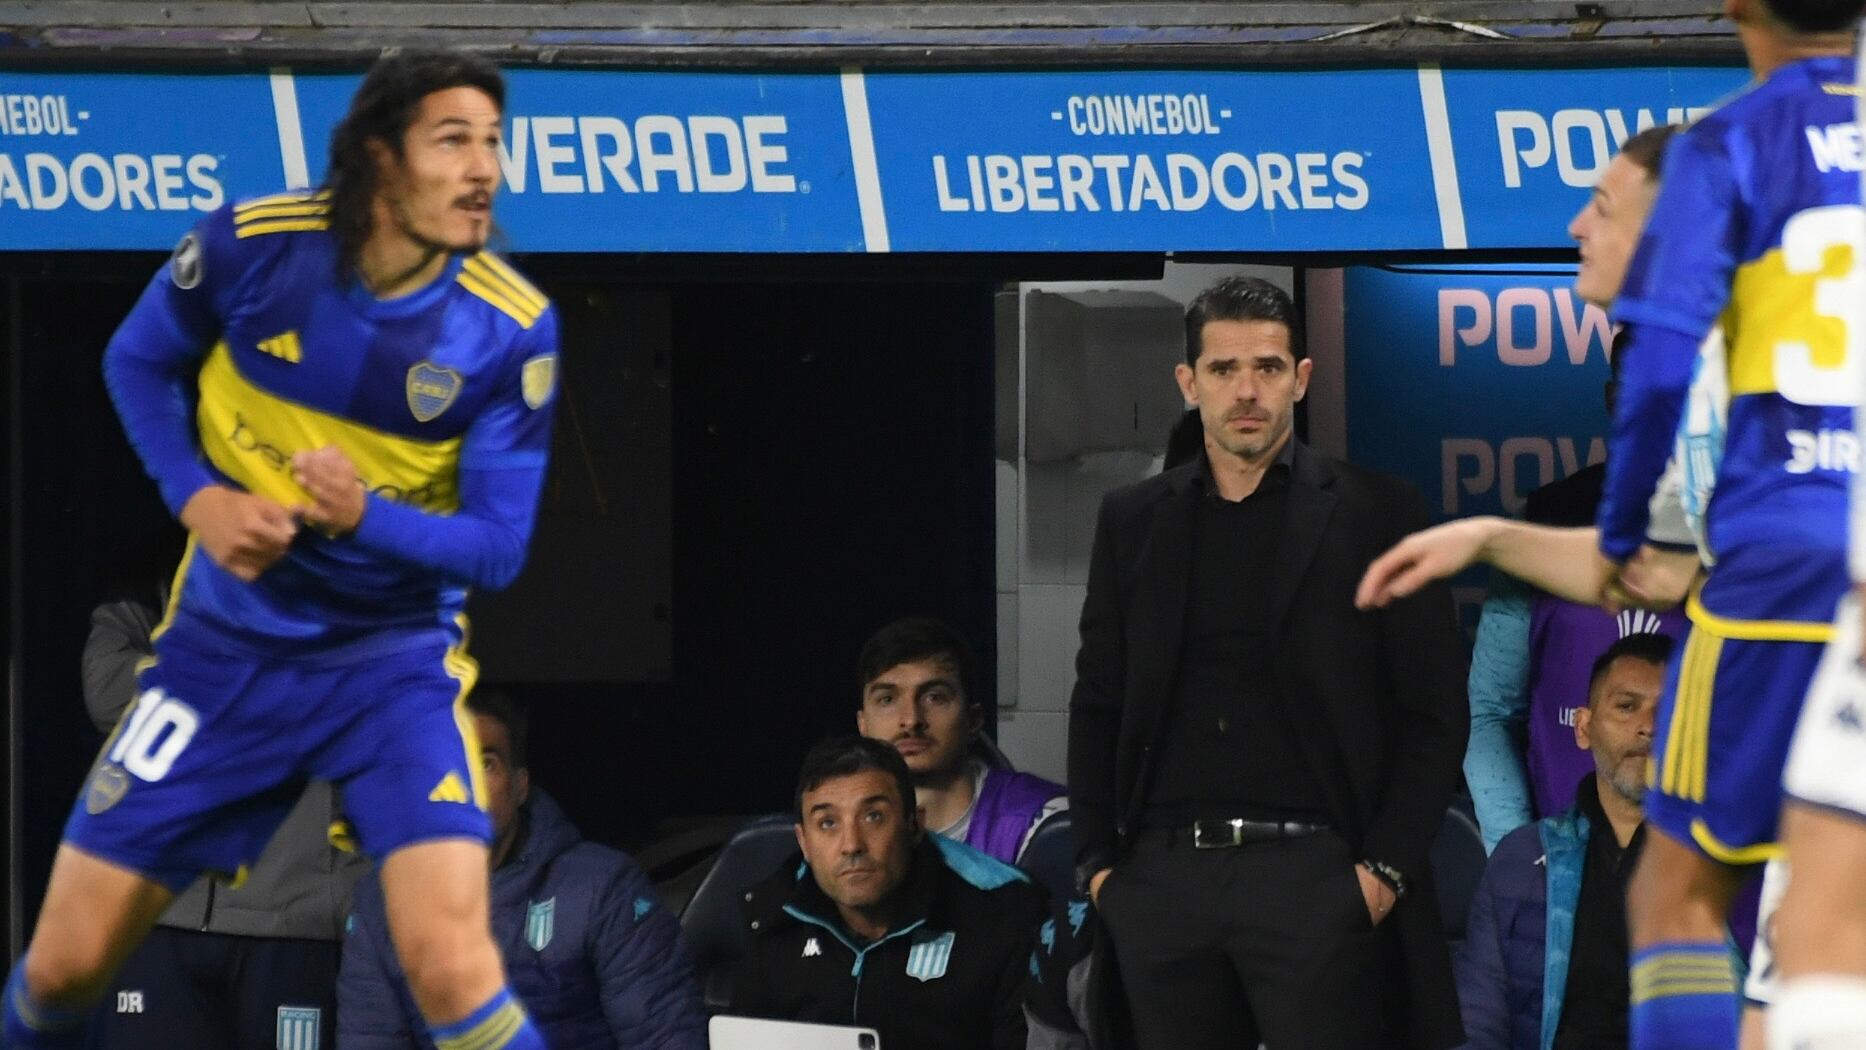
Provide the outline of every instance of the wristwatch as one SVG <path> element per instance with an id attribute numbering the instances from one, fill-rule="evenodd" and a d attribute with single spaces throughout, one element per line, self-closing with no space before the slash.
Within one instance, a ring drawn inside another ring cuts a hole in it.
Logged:
<path id="1" fill-rule="evenodd" d="M 1392 890 L 1396 899 L 1403 899 L 1407 892 L 1407 881 L 1404 875 L 1394 867 L 1373 859 L 1364 859 L 1359 863 Z"/>

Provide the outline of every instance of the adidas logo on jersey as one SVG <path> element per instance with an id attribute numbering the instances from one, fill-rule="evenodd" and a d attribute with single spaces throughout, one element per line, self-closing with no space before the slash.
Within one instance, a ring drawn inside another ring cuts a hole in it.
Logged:
<path id="1" fill-rule="evenodd" d="M 302 347 L 298 334 L 294 329 L 261 341 L 255 347 L 262 352 L 291 364 L 301 363 L 302 357 Z"/>
<path id="2" fill-rule="evenodd" d="M 470 803 L 470 796 L 460 776 L 454 772 L 449 772 L 435 787 L 428 796 L 429 802 L 437 802 L 466 804 Z"/>

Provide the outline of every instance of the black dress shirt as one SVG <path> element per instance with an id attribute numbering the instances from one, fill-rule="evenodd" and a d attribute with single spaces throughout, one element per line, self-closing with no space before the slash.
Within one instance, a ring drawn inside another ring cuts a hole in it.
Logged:
<path id="1" fill-rule="evenodd" d="M 1576 913 L 1572 949 L 1560 1020 L 1553 1045 L 1556 1050 L 1617 1050 L 1628 1046 L 1629 956 L 1625 906 L 1628 881 L 1644 843 L 1646 830 L 1643 822 L 1623 849 L 1599 801 L 1596 777 L 1590 773 L 1577 789 L 1577 803 L 1591 825 Z"/>
<path id="2" fill-rule="evenodd" d="M 1197 481 L 1206 496 L 1199 502 L 1178 675 L 1154 781 L 1147 796 L 1146 823 L 1154 827 L 1180 827 L 1195 820 L 1233 818 L 1322 820 L 1323 802 L 1305 762 L 1285 698 L 1280 695 L 1273 679 L 1274 633 L 1268 590 L 1287 513 L 1293 440 L 1286 445 L 1252 494 L 1236 502 L 1221 497 L 1206 457 Z"/>

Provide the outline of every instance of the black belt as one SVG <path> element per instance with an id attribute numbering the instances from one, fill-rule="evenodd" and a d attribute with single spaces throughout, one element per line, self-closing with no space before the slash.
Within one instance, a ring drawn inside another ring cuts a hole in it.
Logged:
<path id="1" fill-rule="evenodd" d="M 1333 831 L 1329 824 L 1294 821 L 1258 821 L 1233 818 L 1228 820 L 1200 820 L 1186 826 L 1152 829 L 1143 833 L 1143 837 L 1162 839 L 1168 847 L 1189 844 L 1198 849 L 1228 848 L 1254 843 L 1308 837 Z"/>

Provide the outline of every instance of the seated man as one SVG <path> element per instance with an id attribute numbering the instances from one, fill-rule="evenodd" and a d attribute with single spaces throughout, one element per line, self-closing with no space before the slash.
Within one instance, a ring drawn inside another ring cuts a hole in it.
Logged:
<path id="1" fill-rule="evenodd" d="M 631 1050 L 706 1050 L 706 1022 L 695 972 L 680 941 L 677 919 L 657 901 L 647 876 L 622 852 L 585 841 L 545 792 L 531 789 L 526 752 L 526 717 L 502 693 L 480 688 L 467 701 L 482 749 L 488 810 L 493 820 L 491 923 L 513 990 L 550 1047 Z M 382 888 L 376 872 L 357 886 L 338 986 L 338 1044 L 346 1050 L 399 1050 L 432 1047 L 389 939 Z"/>
<path id="2" fill-rule="evenodd" d="M 874 1028 L 886 1050 L 1024 1050 L 1027 1034 L 1021 1001 L 1031 947 L 1044 914 L 1043 896 L 1021 872 L 961 843 L 922 831 L 907 765 L 893 748 L 866 738 L 847 737 L 821 742 L 806 755 L 795 795 L 801 863 L 794 856 L 748 894 L 745 909 L 749 943 L 734 973 L 730 1014 Z"/>
<path id="3" fill-rule="evenodd" d="M 1037 776 L 989 766 L 976 754 L 984 717 L 978 704 L 972 702 L 975 664 L 966 643 L 947 625 L 927 617 L 898 620 L 880 629 L 865 642 L 858 659 L 858 683 L 861 691 L 856 726 L 861 735 L 893 745 L 906 761 L 927 827 L 941 835 L 958 840 L 1007 863 L 1017 863 L 1037 826 L 1050 815 L 1067 807 L 1066 788 Z"/>
<path id="4" fill-rule="evenodd" d="M 1642 804 L 1657 701 L 1674 640 L 1662 634 L 1635 633 L 1615 642 L 1592 664 L 1587 706 L 1575 714 L 1575 744 L 1591 753 L 1595 771 L 1580 782 L 1573 808 L 1507 834 L 1490 858 L 1472 908 L 1466 937 L 1455 964 L 1468 1050 L 1609 1050 L 1628 1046 L 1628 948 L 1625 903 L 1627 882 L 1644 840 Z"/>

